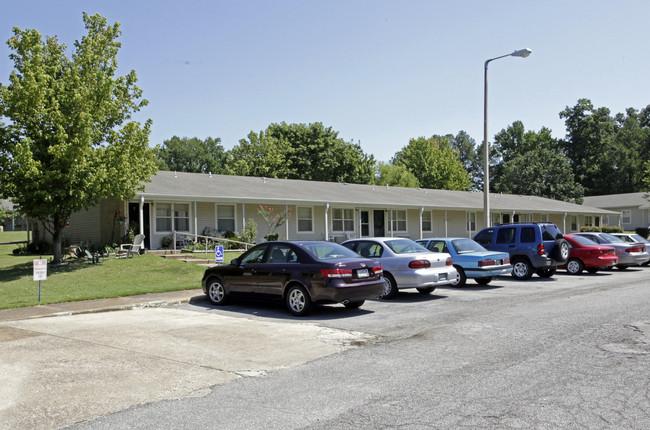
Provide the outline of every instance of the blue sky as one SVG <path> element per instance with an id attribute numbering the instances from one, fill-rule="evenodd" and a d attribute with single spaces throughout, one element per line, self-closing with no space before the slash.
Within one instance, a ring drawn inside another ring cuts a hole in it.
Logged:
<path id="1" fill-rule="evenodd" d="M 230 149 L 251 131 L 260 132 L 273 122 L 302 123 L 320 122 L 338 131 L 343 139 L 360 143 L 364 151 L 386 162 L 412 138 L 466 131 L 479 143 L 483 135 L 483 61 L 524 47 L 533 50 L 529 58 L 508 57 L 489 63 L 489 136 L 520 119 L 527 129 L 551 128 L 555 137 L 565 137 L 565 126 L 558 113 L 583 97 L 618 114 L 629 107 L 640 109 L 650 104 L 648 78 L 650 74 L 650 1 L 625 1 L 510 1 L 338 0 L 316 1 L 224 1 L 114 0 L 2 1 L 0 21 L 0 82 L 7 84 L 12 67 L 6 42 L 14 26 L 37 29 L 43 35 L 55 35 L 69 47 L 84 34 L 81 12 L 98 13 L 120 23 L 122 48 L 118 58 L 123 74 L 134 68 L 149 105 L 138 116 L 138 120 L 153 119 L 151 146 L 159 144 L 173 136 L 220 137 L 225 148 Z"/>

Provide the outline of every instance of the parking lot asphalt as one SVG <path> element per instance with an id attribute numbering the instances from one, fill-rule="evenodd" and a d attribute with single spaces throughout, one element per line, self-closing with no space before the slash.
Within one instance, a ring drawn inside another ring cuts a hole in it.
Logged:
<path id="1" fill-rule="evenodd" d="M 188 303 L 196 303 L 206 301 L 205 296 L 201 289 L 185 290 L 145 294 L 122 297 L 48 304 L 11 309 L 0 310 L 0 321 L 9 321 L 63 315 L 71 315 L 122 310 L 144 307 L 165 307 Z"/>

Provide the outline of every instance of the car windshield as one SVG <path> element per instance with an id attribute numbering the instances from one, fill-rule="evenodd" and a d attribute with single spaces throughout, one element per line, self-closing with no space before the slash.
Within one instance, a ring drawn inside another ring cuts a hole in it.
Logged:
<path id="1" fill-rule="evenodd" d="M 463 254 L 475 252 L 483 252 L 487 250 L 479 244 L 473 240 L 469 239 L 456 239 L 451 241 L 452 245 L 458 254 Z"/>
<path id="2" fill-rule="evenodd" d="M 580 236 L 572 236 L 572 239 L 579 243 L 583 245 L 590 246 L 598 245 L 598 243 L 591 239 L 586 237 Z"/>
<path id="3" fill-rule="evenodd" d="M 560 239 L 563 237 L 561 232 L 558 227 L 554 224 L 541 224 L 542 236 L 542 240 L 546 241 L 551 240 L 555 240 Z"/>
<path id="4" fill-rule="evenodd" d="M 619 238 L 609 234 L 605 233 L 601 233 L 600 236 L 602 238 L 608 242 L 613 243 L 624 243 L 625 241 Z"/>
<path id="5" fill-rule="evenodd" d="M 426 252 L 430 252 L 424 247 L 409 239 L 398 239 L 394 240 L 388 240 L 384 243 L 395 253 L 400 254 L 415 253 Z"/>
<path id="6" fill-rule="evenodd" d="M 303 243 L 299 245 L 317 260 L 328 260 L 344 258 L 359 258 L 359 255 L 353 251 L 343 246 L 336 243 L 322 242 L 317 243 Z"/>

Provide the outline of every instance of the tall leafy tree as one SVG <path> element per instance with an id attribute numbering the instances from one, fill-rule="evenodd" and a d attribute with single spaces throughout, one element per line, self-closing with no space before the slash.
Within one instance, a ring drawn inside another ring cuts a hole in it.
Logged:
<path id="1" fill-rule="evenodd" d="M 158 167 L 163 170 L 168 170 L 199 173 L 213 173 L 220 174 L 225 172 L 226 153 L 221 143 L 221 139 L 209 137 L 203 140 L 196 137 L 193 138 L 173 136 L 172 138 L 164 141 L 163 144 L 155 148 L 156 155 L 158 162 Z"/>
<path id="2" fill-rule="evenodd" d="M 241 139 L 238 145 L 227 152 L 227 163 L 226 173 L 232 175 L 277 178 L 288 178 L 291 172 L 287 161 L 292 150 L 291 146 L 288 142 L 268 136 L 263 131 L 258 134 L 252 132 L 248 134 L 248 139 Z"/>
<path id="3" fill-rule="evenodd" d="M 266 131 L 267 136 L 289 143 L 291 150 L 287 155 L 287 160 L 290 170 L 288 178 L 331 182 L 372 183 L 375 162 L 373 156 L 364 153 L 359 144 L 345 141 L 338 137 L 338 132 L 329 127 L 325 127 L 322 123 L 302 124 L 288 124 L 283 122 L 279 124 L 271 124 Z"/>
<path id="4" fill-rule="evenodd" d="M 0 124 L 0 158 L 2 175 L 1 194 L 10 197 L 24 215 L 41 221 L 54 237 L 54 263 L 61 263 L 61 232 L 72 213 L 94 205 L 105 197 L 130 198 L 156 170 L 155 157 L 148 145 L 151 123 L 150 119 L 144 125 L 131 120 L 132 114 L 147 104 L 137 83 L 135 71 L 117 77 L 117 53 L 121 46 L 119 24 L 107 25 L 106 19 L 98 15 L 89 16 L 84 13 L 83 18 L 87 34 L 74 44 L 75 48 L 71 58 L 66 57 L 66 47 L 54 37 L 42 38 L 38 31 L 15 28 L 8 44 L 13 53 L 9 55 L 15 64 L 7 85 L 0 85 L 0 118 L 7 118 L 6 124 Z"/>
<path id="5" fill-rule="evenodd" d="M 419 183 L 414 174 L 409 171 L 407 167 L 401 164 L 395 164 L 379 162 L 376 167 L 376 172 L 374 184 L 379 185 L 387 185 L 391 186 L 415 188 L 419 187 Z"/>
<path id="6" fill-rule="evenodd" d="M 392 160 L 392 164 L 405 166 L 418 180 L 420 186 L 425 188 L 455 190 L 469 190 L 471 183 L 469 175 L 465 170 L 462 163 L 458 159 L 458 153 L 451 146 L 447 138 L 434 137 L 428 139 L 423 137 L 410 140 L 409 144 L 396 153 Z"/>
<path id="7" fill-rule="evenodd" d="M 482 190 L 483 184 L 483 165 L 482 152 L 478 153 L 476 142 L 469 134 L 464 131 L 460 131 L 456 136 L 450 135 L 447 136 L 452 148 L 457 151 L 459 159 L 468 173 L 472 182 L 471 189 L 474 190 Z"/>

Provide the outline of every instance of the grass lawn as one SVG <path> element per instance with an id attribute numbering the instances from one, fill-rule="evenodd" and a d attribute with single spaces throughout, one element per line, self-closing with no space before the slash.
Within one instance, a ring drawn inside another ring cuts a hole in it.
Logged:
<path id="1" fill-rule="evenodd" d="M 95 265 L 82 261 L 68 259 L 69 265 L 57 268 L 48 267 L 47 280 L 41 282 L 41 301 L 38 303 L 38 281 L 33 281 L 33 260 L 41 257 L 37 255 L 14 256 L 12 252 L 18 245 L 0 245 L 0 309 L 5 309 L 51 303 L 123 296 L 146 293 L 200 288 L 200 283 L 204 268 L 196 265 L 174 260 L 168 260 L 152 255 L 122 259 L 108 258 Z M 1 232 L 0 243 L 26 240 L 26 232 Z M 42 257 L 50 260 L 52 255 Z"/>

